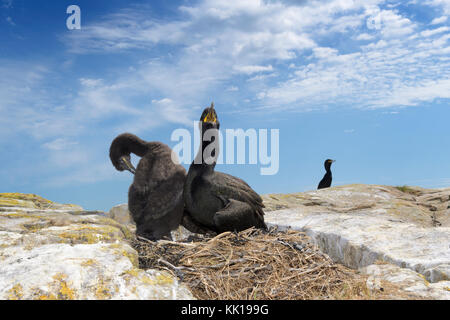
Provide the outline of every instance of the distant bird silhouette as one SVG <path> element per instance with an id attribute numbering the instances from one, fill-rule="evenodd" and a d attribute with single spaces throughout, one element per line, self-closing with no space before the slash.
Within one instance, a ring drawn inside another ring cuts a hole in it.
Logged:
<path id="1" fill-rule="evenodd" d="M 184 167 L 173 162 L 171 156 L 172 151 L 166 144 L 159 142 L 147 142 L 130 133 L 124 133 L 114 139 L 110 147 L 110 158 L 115 168 L 120 171 L 127 170 L 135 174 L 133 182 L 129 188 L 128 195 L 128 207 L 137 228 L 136 234 L 151 240 L 155 240 L 165 237 L 170 238 L 170 231 L 178 227 L 182 219 L 184 209 L 183 190 L 186 174 Z M 136 170 L 130 160 L 130 153 L 133 153 L 141 157 Z"/>
<path id="2" fill-rule="evenodd" d="M 326 170 L 326 172 L 323 178 L 320 182 L 318 186 L 318 189 L 321 189 L 330 187 L 332 182 L 332 179 L 331 164 L 336 161 L 334 160 L 328 159 L 324 162 L 324 166 Z"/>
<path id="3" fill-rule="evenodd" d="M 240 231 L 254 226 L 258 228 L 266 229 L 267 227 L 264 221 L 263 202 L 260 196 L 244 181 L 236 177 L 223 173 L 214 170 L 219 152 L 219 145 L 218 136 L 211 138 L 204 138 L 205 134 L 211 130 L 218 130 L 220 125 L 213 102 L 209 108 L 205 108 L 200 118 L 201 139 L 198 154 L 189 169 L 184 187 L 185 213 L 195 223 L 205 230 L 216 232 L 233 231 Z M 216 148 L 210 148 L 213 143 Z M 210 154 L 206 153 L 211 150 Z"/>

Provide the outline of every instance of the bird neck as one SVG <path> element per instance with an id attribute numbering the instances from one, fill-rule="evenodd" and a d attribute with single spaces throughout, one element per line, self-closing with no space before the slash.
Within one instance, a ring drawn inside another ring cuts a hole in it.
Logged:
<path id="1" fill-rule="evenodd" d="M 151 144 L 147 142 L 132 134 L 122 134 L 115 139 L 112 144 L 110 149 L 110 153 L 111 159 L 119 159 L 121 156 L 126 155 L 133 153 L 141 157 L 143 157 L 148 151 Z"/>
<path id="2" fill-rule="evenodd" d="M 200 146 L 196 156 L 191 166 L 192 166 L 205 173 L 209 172 L 213 172 L 216 164 L 219 153 L 219 139 L 217 134 L 207 139 L 203 138 L 203 131 Z"/>

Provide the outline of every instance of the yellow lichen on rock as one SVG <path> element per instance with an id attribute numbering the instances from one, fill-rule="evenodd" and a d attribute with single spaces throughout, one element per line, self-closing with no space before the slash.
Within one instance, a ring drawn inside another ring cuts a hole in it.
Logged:
<path id="1" fill-rule="evenodd" d="M 128 225 L 124 225 L 108 217 L 103 212 L 85 210 L 80 206 L 55 203 L 33 194 L 1 193 L 0 198 L 0 262 L 2 269 L 0 273 L 0 299 L 31 300 L 114 299 L 159 299 L 174 296 L 192 298 L 191 294 L 176 281 L 172 281 L 165 276 L 150 275 L 144 271 L 138 269 L 139 265 L 137 252 L 129 245 L 135 235 Z M 173 285 L 159 285 L 167 283 Z"/>
<path id="2" fill-rule="evenodd" d="M 112 295 L 109 288 L 108 287 L 105 283 L 105 280 L 102 278 L 100 278 L 98 282 L 96 287 L 95 294 L 96 299 L 102 300 L 111 299 Z"/>
<path id="3" fill-rule="evenodd" d="M 20 205 L 21 203 L 21 202 L 15 199 L 4 199 L 0 198 L 0 206 L 7 207 L 15 207 Z"/>
<path id="4" fill-rule="evenodd" d="M 80 243 L 93 244 L 99 242 L 110 242 L 118 240 L 121 240 L 122 232 L 117 228 L 106 225 L 98 225 L 94 226 L 88 226 L 74 227 L 67 231 L 58 233 L 57 234 L 61 239 L 60 243 L 64 243 L 68 242 L 72 244 Z"/>
<path id="5" fill-rule="evenodd" d="M 51 201 L 34 194 L 12 193 L 0 193 L 0 206 L 15 206 L 35 208 L 46 208 L 52 205 L 54 203 Z"/>
<path id="6" fill-rule="evenodd" d="M 11 300 L 20 300 L 23 296 L 23 289 L 21 285 L 20 284 L 16 284 L 9 290 L 8 291 L 8 299 Z"/>
<path id="7" fill-rule="evenodd" d="M 125 238 L 125 239 L 130 240 L 134 238 L 134 233 L 129 230 L 127 226 L 124 225 L 119 223 L 113 219 L 111 218 L 105 217 L 101 217 L 101 220 L 100 218 L 99 223 L 120 229 L 120 230 L 123 234 Z"/>
<path id="8" fill-rule="evenodd" d="M 54 284 L 58 287 L 58 291 L 57 295 L 58 299 L 63 300 L 74 300 L 75 298 L 75 291 L 72 289 L 70 287 L 66 280 L 68 276 L 62 273 L 59 273 L 52 277 L 55 281 Z"/>
<path id="9" fill-rule="evenodd" d="M 85 267 L 92 266 L 97 264 L 97 261 L 93 259 L 87 259 L 81 263 L 81 266 Z"/>
<path id="10" fill-rule="evenodd" d="M 72 204 L 59 204 L 34 194 L 16 193 L 0 193 L 0 206 L 7 207 L 17 207 L 39 209 L 50 209 L 54 208 L 59 209 L 63 208 L 67 210 L 71 210 L 76 211 L 83 210 L 80 206 Z"/>
<path id="11" fill-rule="evenodd" d="M 137 277 L 139 275 L 140 269 L 135 268 L 131 268 L 133 269 L 126 270 L 124 273 L 133 277 Z"/>
<path id="12" fill-rule="evenodd" d="M 171 275 L 163 273 L 162 272 L 153 277 L 151 277 L 140 269 L 134 267 L 124 272 L 125 277 L 124 277 L 127 282 L 128 280 L 128 282 L 133 279 L 139 279 L 139 281 L 149 285 L 171 285 L 175 282 Z"/>
<path id="13" fill-rule="evenodd" d="M 130 247 L 129 246 L 125 246 L 121 244 L 115 243 L 117 244 L 110 244 L 108 248 L 109 249 L 113 249 L 114 254 L 119 258 L 121 257 L 125 257 L 129 259 L 133 266 L 133 267 L 138 268 L 139 266 L 139 259 L 136 251 Z"/>
<path id="14" fill-rule="evenodd" d="M 160 274 L 156 276 L 156 284 L 173 284 L 174 280 L 171 276 L 163 274 Z"/>
<path id="15" fill-rule="evenodd" d="M 50 294 L 48 295 L 42 295 L 38 296 L 37 300 L 57 300 L 57 298 L 54 294 Z"/>
<path id="16" fill-rule="evenodd" d="M 174 283 L 174 279 L 169 275 L 167 273 L 167 275 L 162 272 L 153 277 L 150 277 L 150 276 L 142 272 L 142 276 L 138 277 L 139 275 L 139 273 L 136 274 L 140 281 L 149 285 L 171 285 Z"/>

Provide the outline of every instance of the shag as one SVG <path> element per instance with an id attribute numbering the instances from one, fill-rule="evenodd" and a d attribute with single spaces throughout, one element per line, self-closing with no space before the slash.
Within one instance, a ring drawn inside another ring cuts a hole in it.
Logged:
<path id="1" fill-rule="evenodd" d="M 182 219 L 184 209 L 183 194 L 183 187 L 186 176 L 186 171 L 182 165 L 173 163 L 171 156 L 172 150 L 166 144 L 159 142 L 147 142 L 130 133 L 122 133 L 114 139 L 110 147 L 110 158 L 115 168 L 120 171 L 128 170 L 134 174 L 134 179 L 128 191 L 128 207 L 137 228 L 136 234 L 151 240 L 156 240 L 165 237 L 170 239 L 170 231 L 178 227 Z M 132 164 L 130 158 L 130 153 L 134 153 L 141 158 L 136 169 Z"/>
<path id="2" fill-rule="evenodd" d="M 205 108 L 200 118 L 201 141 L 199 150 L 195 159 L 190 166 L 184 187 L 185 217 L 190 219 L 204 230 L 216 232 L 235 231 L 240 231 L 254 226 L 258 228 L 266 229 L 267 227 L 264 221 L 263 202 L 260 196 L 244 181 L 236 177 L 223 173 L 214 170 L 219 152 L 218 130 L 220 126 L 213 102 L 209 108 Z"/>
<path id="3" fill-rule="evenodd" d="M 323 178 L 320 182 L 318 186 L 318 189 L 321 189 L 330 187 L 332 182 L 332 179 L 331 164 L 336 161 L 334 160 L 328 159 L 324 162 L 324 166 L 326 170 L 326 172 Z"/>

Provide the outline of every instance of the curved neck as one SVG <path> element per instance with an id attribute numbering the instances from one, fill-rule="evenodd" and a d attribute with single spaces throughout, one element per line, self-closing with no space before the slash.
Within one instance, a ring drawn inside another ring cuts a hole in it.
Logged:
<path id="1" fill-rule="evenodd" d="M 127 133 L 119 135 L 115 138 L 111 145 L 110 150 L 110 156 L 112 160 L 119 159 L 121 156 L 126 155 L 133 153 L 141 157 L 145 155 L 149 149 L 149 143 L 141 139 L 135 135 Z"/>

